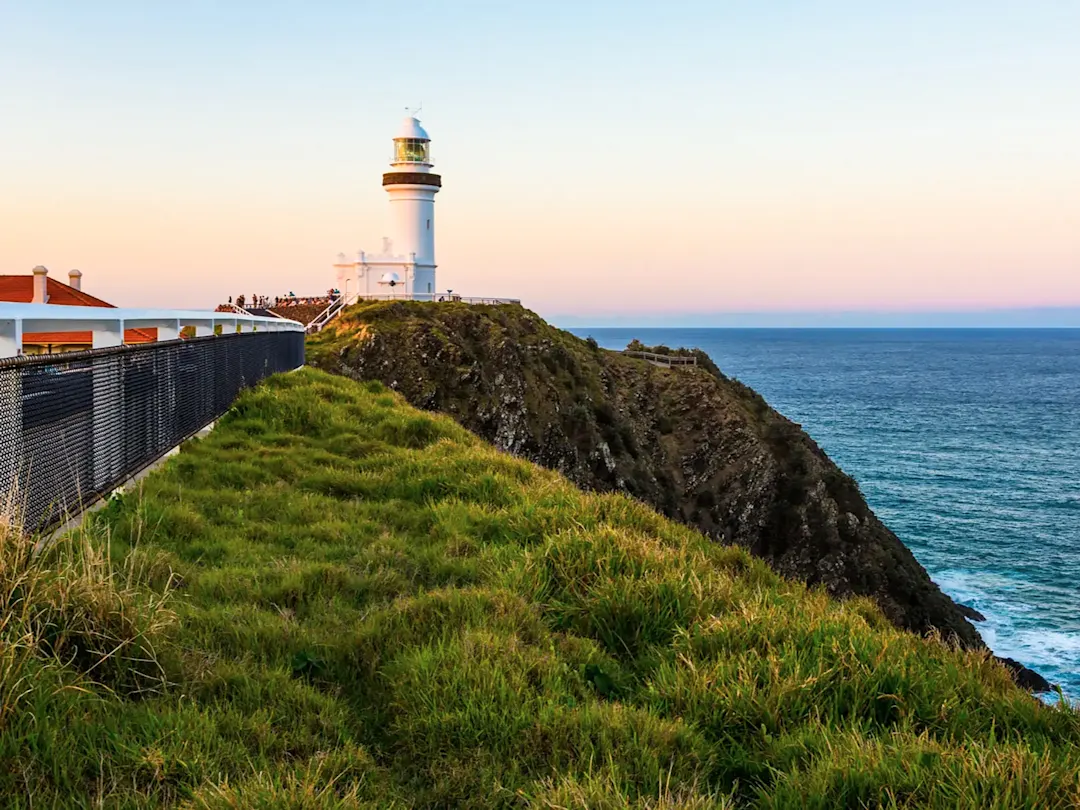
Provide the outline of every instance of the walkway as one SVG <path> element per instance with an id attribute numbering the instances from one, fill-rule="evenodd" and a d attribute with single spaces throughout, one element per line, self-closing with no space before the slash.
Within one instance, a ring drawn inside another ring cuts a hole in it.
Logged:
<path id="1" fill-rule="evenodd" d="M 645 360 L 653 365 L 666 368 L 696 366 L 698 359 L 694 356 L 681 356 L 662 355 L 649 352 L 639 351 L 625 350 L 621 352 L 625 355 Z"/>

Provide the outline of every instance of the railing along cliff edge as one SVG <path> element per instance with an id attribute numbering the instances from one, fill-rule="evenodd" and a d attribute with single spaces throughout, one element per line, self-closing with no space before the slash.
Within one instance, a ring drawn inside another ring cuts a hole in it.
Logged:
<path id="1" fill-rule="evenodd" d="M 675 356 L 667 355 L 662 355 L 650 352 L 631 350 L 625 350 L 621 353 L 627 356 L 643 359 L 652 364 L 663 367 L 668 367 L 697 366 L 697 358 L 691 355 L 679 355 Z"/>
<path id="2" fill-rule="evenodd" d="M 17 517 L 26 531 L 45 530 L 74 515 L 222 415 L 240 392 L 274 373 L 295 369 L 304 364 L 304 326 L 294 321 L 214 312 L 0 304 L 0 507 L 10 520 Z M 51 331 L 90 331 L 94 349 L 53 354 L 12 356 L 22 349 L 22 334 Z M 123 346 L 124 330 L 157 328 L 158 341 Z M 178 338 L 185 326 L 194 326 L 196 338 Z"/>

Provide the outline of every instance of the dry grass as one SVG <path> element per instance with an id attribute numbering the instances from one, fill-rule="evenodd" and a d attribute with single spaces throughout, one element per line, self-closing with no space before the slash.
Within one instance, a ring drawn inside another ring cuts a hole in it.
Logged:
<path id="1" fill-rule="evenodd" d="M 15 518 L 0 521 L 0 728 L 34 691 L 34 685 L 50 668 L 67 689 L 80 689 L 80 679 L 133 699 L 162 693 L 169 683 L 160 648 L 174 626 L 176 617 L 169 607 L 170 588 L 157 591 L 145 588 L 145 557 L 137 553 L 129 554 L 118 568 L 111 559 L 107 533 L 101 525 L 84 527 L 47 544 L 18 530 L 17 510 L 9 508 L 4 513 Z"/>

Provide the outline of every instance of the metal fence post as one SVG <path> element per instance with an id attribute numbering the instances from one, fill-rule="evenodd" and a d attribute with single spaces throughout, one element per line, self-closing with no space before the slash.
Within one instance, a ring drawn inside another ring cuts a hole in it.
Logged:
<path id="1" fill-rule="evenodd" d="M 91 447 L 93 476 L 93 488 L 100 492 L 108 483 L 116 478 L 120 467 L 122 453 L 125 406 L 123 393 L 123 370 L 120 356 L 100 358 L 93 368 L 93 442 Z"/>

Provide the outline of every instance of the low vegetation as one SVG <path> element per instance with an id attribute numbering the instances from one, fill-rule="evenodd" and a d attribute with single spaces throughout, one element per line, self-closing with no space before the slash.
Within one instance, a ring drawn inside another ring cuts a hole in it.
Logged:
<path id="1" fill-rule="evenodd" d="M 83 531 L 38 555 L 13 533 L 3 535 L 0 575 L 0 793 L 10 807 L 356 808 L 364 807 L 753 808 L 811 807 L 1066 808 L 1080 801 L 1080 716 L 1070 708 L 1046 706 L 1014 686 L 1004 670 L 981 652 L 957 650 L 897 629 L 865 597 L 842 602 L 776 575 L 742 549 L 718 545 L 621 494 L 584 494 L 555 473 L 499 453 L 447 418 L 418 412 L 382 387 L 302 369 L 248 391 L 208 437 L 192 443 L 133 492 L 95 514 Z"/>

